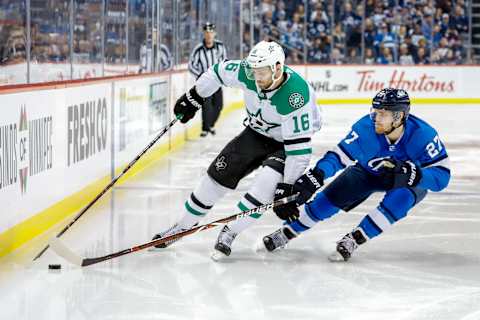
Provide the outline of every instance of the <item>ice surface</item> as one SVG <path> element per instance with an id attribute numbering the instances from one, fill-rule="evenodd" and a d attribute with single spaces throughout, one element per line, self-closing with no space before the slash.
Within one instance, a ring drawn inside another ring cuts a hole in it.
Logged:
<path id="1" fill-rule="evenodd" d="M 334 248 L 335 242 L 353 227 L 377 202 L 380 196 L 374 196 L 352 212 L 340 214 L 316 227 L 291 243 L 287 249 L 274 254 L 254 251 L 254 246 L 263 236 L 279 227 L 280 221 L 270 212 L 236 239 L 231 257 L 220 264 L 213 262 L 209 256 L 220 228 L 208 230 L 189 237 L 162 252 L 143 251 L 86 268 L 72 267 L 49 251 L 35 263 L 28 263 L 46 241 L 47 236 L 26 246 L 0 262 L 0 319 L 309 319 L 404 319 L 467 320 L 480 319 L 480 145 L 480 106 L 440 105 L 436 106 L 413 106 L 413 113 L 422 117 L 436 127 L 450 154 L 453 176 L 449 187 L 442 193 L 432 193 L 403 220 L 386 233 L 363 246 L 347 264 L 330 263 L 326 257 Z M 66 233 L 63 239 L 76 252 L 89 257 L 102 255 L 148 241 L 152 235 L 170 226 L 181 214 L 184 201 L 204 173 L 209 163 L 226 142 L 239 132 L 244 115 L 243 110 L 232 114 L 219 124 L 217 136 L 189 141 L 186 147 L 152 166 L 109 194 Z M 325 127 L 314 139 L 315 159 L 345 135 L 350 125 L 369 110 L 369 106 L 328 106 L 324 108 Z M 252 180 L 250 175 L 240 184 L 239 188 L 220 201 L 204 222 L 211 221 L 237 212 L 235 205 Z M 46 269 L 49 263 L 62 263 L 62 271 L 51 272 Z"/>

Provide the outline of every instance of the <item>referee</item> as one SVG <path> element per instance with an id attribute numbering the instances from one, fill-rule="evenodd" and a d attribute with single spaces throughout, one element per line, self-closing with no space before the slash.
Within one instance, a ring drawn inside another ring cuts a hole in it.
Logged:
<path id="1" fill-rule="evenodd" d="M 217 63 L 227 59 L 226 49 L 222 42 L 215 39 L 216 33 L 216 28 L 214 23 L 206 22 L 203 27 L 203 34 L 204 38 L 202 42 L 196 46 L 191 54 L 189 62 L 189 70 L 195 77 L 197 79 L 212 66 Z M 214 126 L 219 116 L 223 106 L 223 94 L 221 88 L 211 96 L 207 98 L 202 110 L 202 130 L 201 137 L 206 137 L 208 133 L 215 135 L 215 131 Z"/>

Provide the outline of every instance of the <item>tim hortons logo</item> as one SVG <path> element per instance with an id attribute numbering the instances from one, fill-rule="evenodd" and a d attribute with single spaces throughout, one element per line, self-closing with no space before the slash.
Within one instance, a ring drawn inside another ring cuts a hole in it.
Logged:
<path id="1" fill-rule="evenodd" d="M 373 92 L 378 91 L 386 87 L 391 87 L 405 90 L 409 92 L 442 92 L 447 93 L 455 91 L 455 81 L 452 80 L 448 81 L 444 81 L 436 79 L 435 76 L 424 73 L 411 75 L 407 75 L 406 71 L 394 70 L 387 82 L 382 81 L 378 81 L 378 76 L 375 70 L 364 70 L 356 72 L 360 77 L 357 91 L 362 92 Z"/>

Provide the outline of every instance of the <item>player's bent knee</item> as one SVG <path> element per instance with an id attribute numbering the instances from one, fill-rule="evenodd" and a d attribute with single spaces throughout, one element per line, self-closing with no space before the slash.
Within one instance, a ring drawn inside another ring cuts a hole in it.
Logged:
<path id="1" fill-rule="evenodd" d="M 260 169 L 247 193 L 254 197 L 260 202 L 264 204 L 273 201 L 275 191 L 278 183 L 282 181 L 283 175 L 278 172 L 272 168 L 267 166 L 265 166 Z"/>
<path id="2" fill-rule="evenodd" d="M 306 213 L 312 220 L 317 221 L 328 219 L 339 211 L 339 208 L 333 205 L 323 192 L 319 192 L 316 196 L 313 201 L 310 202 L 305 205 L 305 209 Z"/>
<path id="3" fill-rule="evenodd" d="M 409 188 L 397 188 L 387 193 L 380 205 L 382 207 L 392 214 L 396 221 L 406 216 L 408 212 L 416 203 L 417 198 L 414 192 Z"/>

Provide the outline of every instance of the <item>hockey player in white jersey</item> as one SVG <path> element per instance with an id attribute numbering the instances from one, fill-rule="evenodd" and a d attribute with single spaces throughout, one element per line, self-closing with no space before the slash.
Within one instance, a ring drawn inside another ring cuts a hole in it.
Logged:
<path id="1" fill-rule="evenodd" d="M 186 201 L 183 216 L 177 223 L 167 230 L 155 235 L 153 239 L 164 237 L 189 229 L 205 217 L 214 204 L 228 192 L 235 189 L 240 180 L 256 169 L 261 167 L 248 191 L 238 202 L 238 208 L 244 211 L 272 201 L 276 194 L 281 198 L 285 190 L 291 190 L 293 183 L 303 174 L 309 163 L 312 151 L 311 136 L 322 127 L 321 109 L 316 104 L 314 90 L 302 77 L 284 64 L 285 57 L 282 47 L 274 42 L 262 41 L 253 48 L 245 60 L 227 60 L 214 65 L 196 81 L 195 85 L 175 102 L 174 113 L 182 116 L 181 121 L 185 123 L 192 118 L 197 110 L 202 107 L 205 98 L 215 92 L 222 86 L 239 88 L 243 90 L 246 110 L 248 117 L 244 123 L 246 127 L 241 133 L 228 143 L 211 164 L 198 185 Z M 259 219 L 261 214 L 244 217 L 224 226 L 216 240 L 214 257 L 230 256 L 232 243 L 236 236 Z M 173 242 L 158 246 L 165 247 Z"/>

